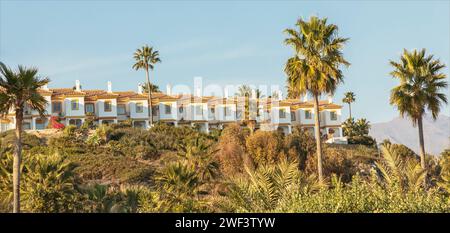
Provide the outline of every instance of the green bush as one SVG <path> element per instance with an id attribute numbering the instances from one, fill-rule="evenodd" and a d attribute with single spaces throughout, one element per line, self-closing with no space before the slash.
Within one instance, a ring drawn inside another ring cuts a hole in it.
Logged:
<path id="1" fill-rule="evenodd" d="M 222 133 L 219 139 L 217 146 L 218 150 L 217 153 L 217 157 L 220 165 L 220 169 L 222 174 L 228 176 L 233 176 L 231 175 L 242 173 L 245 165 L 252 167 L 252 163 L 251 158 L 245 154 L 245 139 L 246 135 L 239 125 L 234 124 L 225 128 Z"/>
<path id="2" fill-rule="evenodd" d="M 346 183 L 351 181 L 352 177 L 358 173 L 365 176 L 370 175 L 370 171 L 373 166 L 373 162 L 378 158 L 378 152 L 373 148 L 362 145 L 324 145 L 323 150 L 323 167 L 325 176 L 329 177 L 333 174 L 335 174 L 342 179 L 342 181 Z M 317 156 L 314 154 L 313 156 L 309 156 L 306 161 L 305 172 L 308 174 L 317 174 Z"/>
<path id="3" fill-rule="evenodd" d="M 251 156 L 256 165 L 257 166 L 261 164 L 270 164 L 276 162 L 280 157 L 284 156 L 283 138 L 280 133 L 265 131 L 257 131 L 246 138 L 246 149 L 247 153 Z"/>
<path id="4" fill-rule="evenodd" d="M 74 125 L 69 125 L 65 127 L 63 131 L 63 135 L 69 137 L 74 137 L 77 130 L 77 127 Z"/>
<path id="5" fill-rule="evenodd" d="M 21 194 L 21 207 L 23 212 L 37 212 L 52 213 L 61 212 L 74 212 L 78 209 L 81 208 L 79 204 L 80 196 L 76 189 L 78 183 L 73 173 L 75 166 L 64 157 L 57 154 L 33 154 L 25 153 L 23 159 L 22 177 L 20 190 Z M 12 155 L 8 154 L 7 156 L 2 158 L 0 163 L 4 169 L 0 169 L 0 190 L 1 204 L 7 211 L 11 211 L 12 195 L 12 181 L 10 178 L 12 175 Z"/>
<path id="6" fill-rule="evenodd" d="M 77 155 L 73 155 L 68 157 L 71 161 L 77 165 L 77 167 L 74 171 L 76 175 L 80 177 L 84 183 L 95 181 L 121 184 L 126 183 L 134 184 L 135 183 L 151 183 L 153 179 L 151 179 L 154 169 L 152 166 L 139 162 L 131 157 L 121 156 L 116 156 L 109 154 L 79 154 Z"/>

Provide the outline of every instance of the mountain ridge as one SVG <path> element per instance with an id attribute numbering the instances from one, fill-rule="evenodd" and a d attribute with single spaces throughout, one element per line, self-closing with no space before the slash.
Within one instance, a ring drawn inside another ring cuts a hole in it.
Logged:
<path id="1" fill-rule="evenodd" d="M 380 143 L 385 139 L 388 139 L 392 142 L 406 145 L 417 153 L 418 153 L 419 149 L 418 128 L 412 124 L 411 120 L 407 118 L 397 117 L 389 121 L 385 122 L 371 124 L 371 128 L 368 134 L 373 137 Z M 423 119 L 425 150 L 428 154 L 438 155 L 446 149 L 450 148 L 450 117 L 442 114 L 435 120 L 432 119 L 431 115 L 426 115 Z"/>

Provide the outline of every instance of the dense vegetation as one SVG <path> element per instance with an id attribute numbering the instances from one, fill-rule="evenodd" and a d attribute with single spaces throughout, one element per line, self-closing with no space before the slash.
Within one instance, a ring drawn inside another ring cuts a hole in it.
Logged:
<path id="1" fill-rule="evenodd" d="M 422 119 L 427 110 L 435 120 L 443 104 L 447 104 L 446 94 L 439 92 L 447 87 L 446 74 L 440 71 L 446 66 L 424 50 L 404 51 L 399 62 L 389 61 L 394 69 L 390 74 L 401 82 L 391 90 L 390 104 L 396 106 L 401 116 L 408 116 L 418 128 L 420 156 L 405 146 L 383 141 L 379 149 L 375 140 L 368 135 L 370 124 L 363 118 L 355 121 L 351 113 L 351 104 L 356 100 L 353 92 L 346 92 L 343 102 L 349 104 L 349 117 L 342 126 L 349 145 L 322 145 L 319 114 L 314 114 L 314 137 L 297 127 L 291 135 L 285 136 L 278 132 L 255 131 L 254 123 L 248 119 L 248 106 L 244 115 L 244 129 L 237 125 L 228 126 L 224 131 L 215 130 L 208 134 L 201 133 L 195 128 L 176 128 L 162 124 L 154 126 L 150 117 L 150 131 L 131 128 L 130 122 L 95 128 L 92 121 L 88 120 L 78 129 L 73 126 L 64 127 L 53 117 L 50 122 L 51 136 L 28 135 L 22 131 L 23 114 L 26 104 L 44 116 L 46 100 L 38 93 L 50 80 L 37 75 L 38 69 L 19 66 L 16 72 L 0 62 L 0 114 L 5 115 L 15 108 L 15 130 L 0 135 L 0 211 L 21 212 L 21 204 L 24 211 L 35 212 L 266 212 L 274 211 L 295 212 L 449 212 L 450 150 L 445 151 L 439 158 L 425 154 Z M 285 70 L 289 97 L 296 98 L 309 93 L 313 98 L 314 112 L 319 113 L 319 96 L 326 94 L 333 94 L 344 79 L 341 67 L 351 65 L 343 56 L 342 49 L 348 39 L 338 36 L 338 26 L 314 16 L 307 21 L 299 18 L 294 29 L 286 29 L 285 44 L 291 46 L 296 53 L 286 61 Z M 132 68 L 145 70 L 150 116 L 152 115 L 152 90 L 156 88 L 150 82 L 149 73 L 160 60 L 158 51 L 146 45 L 134 53 L 135 63 Z M 240 96 L 249 97 L 251 90 L 244 86 L 239 90 Z M 255 91 L 257 98 L 261 97 L 261 92 Z"/>
<path id="2" fill-rule="evenodd" d="M 324 145 L 324 173 L 327 178 L 325 185 L 318 182 L 315 154 L 315 138 L 299 128 L 295 128 L 293 134 L 286 136 L 277 132 L 251 131 L 236 125 L 230 125 L 223 130 L 205 134 L 189 127 L 174 127 L 161 124 L 147 130 L 132 128 L 127 124 L 93 127 L 88 122 L 79 129 L 67 127 L 62 131 L 39 137 L 29 133 L 24 134 L 24 153 L 21 188 L 22 200 L 22 210 L 26 212 L 280 212 L 450 212 L 450 151 L 446 151 L 439 157 L 428 156 L 428 172 L 424 173 L 420 166 L 419 157 L 405 146 L 384 142 L 379 151 L 375 146 L 356 145 Z M 15 136 L 12 130 L 0 135 L 0 212 L 10 212 L 12 208 L 12 158 Z M 427 189 L 423 188 L 424 178 L 427 182 Z"/>

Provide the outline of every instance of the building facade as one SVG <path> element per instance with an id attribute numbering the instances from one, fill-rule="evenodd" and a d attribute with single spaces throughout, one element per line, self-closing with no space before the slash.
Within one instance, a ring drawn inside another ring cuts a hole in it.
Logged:
<path id="1" fill-rule="evenodd" d="M 197 127 L 200 131 L 208 132 L 213 129 L 222 129 L 228 125 L 234 123 L 251 124 L 255 130 L 263 130 L 267 131 L 278 130 L 286 134 L 291 133 L 294 126 L 302 127 L 313 132 L 315 115 L 313 102 L 304 97 L 303 99 L 295 99 L 267 98 L 257 99 L 254 94 L 248 97 L 229 97 L 226 92 L 225 97 L 203 96 L 199 92 L 195 95 L 172 95 L 169 85 L 166 92 L 152 93 L 152 115 L 154 122 L 162 122 L 176 126 L 188 126 Z M 39 92 L 47 100 L 46 113 L 42 117 L 34 110 L 26 106 L 23 125 L 24 130 L 42 130 L 47 128 L 52 118 L 65 125 L 73 125 L 80 127 L 87 119 L 91 119 L 95 124 L 112 124 L 130 120 L 134 127 L 149 128 L 149 113 L 148 94 L 143 92 L 142 86 L 138 86 L 137 92 L 131 91 L 113 91 L 111 81 L 107 85 L 107 90 L 82 90 L 78 79 L 74 88 L 51 88 L 43 87 Z M 341 124 L 341 112 L 342 106 L 333 103 L 332 98 L 319 101 L 321 129 L 322 135 L 336 142 L 344 139 Z M 15 128 L 15 113 L 11 111 L 7 115 L 0 119 L 1 132 Z"/>

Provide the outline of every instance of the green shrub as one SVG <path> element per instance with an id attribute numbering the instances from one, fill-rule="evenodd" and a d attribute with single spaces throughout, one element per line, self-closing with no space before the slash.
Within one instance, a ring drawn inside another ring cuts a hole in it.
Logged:
<path id="1" fill-rule="evenodd" d="M 257 166 L 261 164 L 268 164 L 276 162 L 280 157 L 284 156 L 283 137 L 279 133 L 266 131 L 257 131 L 246 138 L 246 149 L 247 153 L 251 156 L 256 165 Z"/>
<path id="2" fill-rule="evenodd" d="M 219 139 L 217 147 L 218 149 L 217 156 L 220 166 L 221 173 L 227 176 L 231 176 L 238 173 L 243 173 L 245 165 L 253 167 L 252 162 L 249 157 L 245 153 L 245 140 L 246 134 L 242 130 L 240 126 L 236 124 L 234 124 L 225 128 L 222 133 Z"/>
<path id="3" fill-rule="evenodd" d="M 284 146 L 286 153 L 289 158 L 297 158 L 298 163 L 301 170 L 305 170 L 306 162 L 307 158 L 311 157 L 315 155 L 316 147 L 316 142 L 314 137 L 309 131 L 305 130 L 298 126 L 297 126 L 292 129 L 292 134 L 290 134 L 285 137 Z"/>
<path id="4" fill-rule="evenodd" d="M 68 212 L 73 212 L 80 208 L 79 204 L 80 196 L 76 189 L 77 182 L 73 173 L 75 166 L 64 157 L 57 154 L 33 154 L 25 153 L 23 159 L 23 163 L 21 185 L 21 207 L 23 212 L 43 212 L 47 213 Z M 12 175 L 12 154 L 1 159 L 1 164 L 4 169 L 0 169 L 0 196 L 2 200 L 2 206 L 6 206 L 9 212 L 11 208 L 12 198 L 12 181 L 10 178 Z"/>
<path id="5" fill-rule="evenodd" d="M 74 137 L 77 129 L 78 128 L 74 125 L 69 125 L 65 127 L 63 131 L 63 135 L 69 137 Z"/>
<path id="6" fill-rule="evenodd" d="M 329 177 L 333 174 L 335 174 L 342 179 L 342 181 L 346 183 L 351 181 L 352 177 L 358 173 L 366 176 L 370 175 L 370 171 L 373 166 L 373 162 L 378 158 L 378 152 L 373 148 L 361 145 L 334 145 L 324 145 L 323 150 L 323 168 L 325 176 Z M 309 156 L 306 161 L 305 172 L 308 174 L 317 174 L 317 156 L 314 154 L 313 156 Z"/>
<path id="7" fill-rule="evenodd" d="M 116 156 L 109 154 L 79 154 L 67 157 L 78 166 L 74 171 L 82 180 L 85 183 L 93 181 L 98 181 L 122 184 L 123 183 L 151 183 L 152 181 L 151 177 L 153 173 L 153 167 L 138 161 L 130 157 L 120 156 Z"/>

